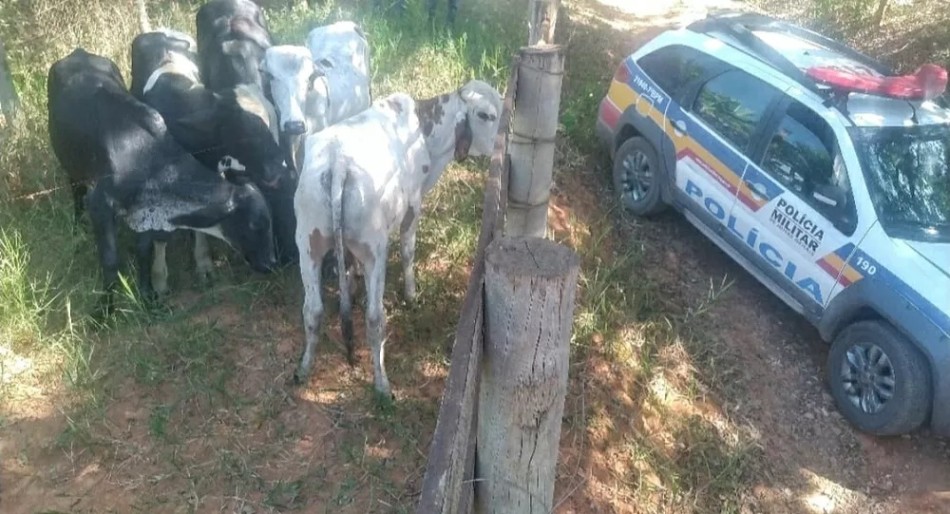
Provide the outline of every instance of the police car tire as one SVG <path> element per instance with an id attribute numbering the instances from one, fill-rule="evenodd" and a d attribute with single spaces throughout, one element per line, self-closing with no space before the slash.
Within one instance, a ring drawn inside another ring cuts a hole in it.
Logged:
<path id="1" fill-rule="evenodd" d="M 840 412 L 851 423 L 862 431 L 879 436 L 890 436 L 910 433 L 920 428 L 929 416 L 932 402 L 932 389 L 928 362 L 909 340 L 887 322 L 878 320 L 856 322 L 846 328 L 835 338 L 828 356 L 827 373 L 831 392 Z M 890 360 L 896 379 L 894 396 L 885 404 L 883 410 L 875 414 L 866 413 L 852 403 L 847 396 L 840 375 L 840 367 L 847 357 L 847 351 L 851 346 L 862 342 L 874 344 L 881 348 Z"/>
<path id="2" fill-rule="evenodd" d="M 663 200 L 661 195 L 662 181 L 667 179 L 659 165 L 659 161 L 656 150 L 651 143 L 644 138 L 638 136 L 629 139 L 622 143 L 615 154 L 612 173 L 614 190 L 624 209 L 638 216 L 649 216 L 657 214 L 665 210 L 667 205 Z M 653 181 L 646 194 L 645 198 L 639 201 L 625 201 L 620 195 L 624 171 L 623 162 L 626 157 L 634 151 L 641 151 L 646 156 L 653 173 Z"/>

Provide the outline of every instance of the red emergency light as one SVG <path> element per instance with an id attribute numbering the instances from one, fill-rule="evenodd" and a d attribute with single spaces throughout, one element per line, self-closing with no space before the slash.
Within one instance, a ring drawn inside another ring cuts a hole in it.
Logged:
<path id="1" fill-rule="evenodd" d="M 933 64 L 925 64 L 916 70 L 913 74 L 897 76 L 875 76 L 853 72 L 831 67 L 811 67 L 805 73 L 818 82 L 840 90 L 907 100 L 929 100 L 937 97 L 945 92 L 948 82 L 948 73 L 946 69 Z"/>

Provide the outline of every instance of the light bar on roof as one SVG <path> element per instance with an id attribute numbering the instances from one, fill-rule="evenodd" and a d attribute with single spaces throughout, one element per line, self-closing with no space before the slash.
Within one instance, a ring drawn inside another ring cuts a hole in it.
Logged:
<path id="1" fill-rule="evenodd" d="M 943 94 L 947 88 L 948 80 L 948 73 L 946 69 L 934 64 L 926 64 L 917 69 L 912 75 L 888 76 L 881 77 L 858 73 L 833 67 L 811 67 L 806 70 L 806 74 L 819 83 L 827 85 L 840 91 L 854 92 L 905 100 L 930 100 Z"/>

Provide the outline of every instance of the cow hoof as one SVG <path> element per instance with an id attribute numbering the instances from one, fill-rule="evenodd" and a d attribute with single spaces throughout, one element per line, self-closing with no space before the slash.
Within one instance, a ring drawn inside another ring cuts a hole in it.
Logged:
<path id="1" fill-rule="evenodd" d="M 305 371 L 298 368 L 298 369 L 294 371 L 292 379 L 294 385 L 298 386 L 303 385 L 308 382 L 309 376 L 309 371 Z"/>
<path id="2" fill-rule="evenodd" d="M 201 286 L 213 286 L 213 275 L 211 271 L 199 270 L 197 274 L 199 282 Z"/>
<path id="3" fill-rule="evenodd" d="M 396 399 L 395 394 L 390 391 L 382 391 L 377 388 L 374 388 L 373 393 L 374 398 L 377 405 L 383 407 L 387 407 L 392 406 Z"/>
<path id="4" fill-rule="evenodd" d="M 97 325 L 106 327 L 111 319 L 112 321 L 115 310 L 113 302 L 106 299 L 101 299 L 99 301 L 91 314 L 91 320 Z"/>

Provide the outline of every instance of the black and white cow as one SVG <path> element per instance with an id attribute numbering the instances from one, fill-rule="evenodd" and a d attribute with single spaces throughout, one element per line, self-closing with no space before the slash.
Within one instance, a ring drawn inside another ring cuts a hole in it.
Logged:
<path id="1" fill-rule="evenodd" d="M 233 180 L 249 179 L 255 183 L 267 199 L 273 218 L 278 260 L 282 265 L 296 262 L 297 252 L 294 238 L 295 216 L 293 208 L 293 194 L 296 187 L 296 172 L 286 165 L 283 151 L 278 143 L 276 114 L 272 106 L 256 87 L 242 84 L 230 89 L 214 92 L 202 84 L 194 57 L 194 47 L 188 36 L 174 31 L 163 30 L 139 34 L 132 42 L 132 94 L 157 110 L 163 117 L 171 135 L 201 162 L 211 169 L 217 169 Z M 196 245 L 205 244 L 201 235 L 197 235 Z"/>
<path id="2" fill-rule="evenodd" d="M 231 89 L 239 84 L 253 84 L 266 91 L 266 85 L 260 72 L 260 63 L 266 50 L 272 43 L 263 13 L 260 7 L 249 0 L 211 0 L 200 8 L 196 15 L 196 29 L 200 75 L 207 86 L 213 90 Z"/>
<path id="3" fill-rule="evenodd" d="M 84 201 L 91 219 L 102 269 L 106 312 L 112 311 L 112 293 L 118 278 L 117 219 L 121 220 L 136 233 L 136 254 L 139 266 L 137 282 L 141 292 L 147 297 L 166 287 L 164 269 L 151 270 L 154 250 L 164 253 L 164 244 L 171 232 L 181 228 L 199 231 L 221 238 L 239 251 L 256 272 L 269 272 L 275 265 L 270 212 L 262 195 L 253 184 L 237 185 L 226 180 L 218 173 L 205 167 L 171 137 L 160 113 L 130 95 L 115 62 L 78 48 L 51 66 L 48 76 L 49 133 L 54 153 L 69 177 L 78 213 Z M 153 288 L 153 272 L 159 272 Z"/>

